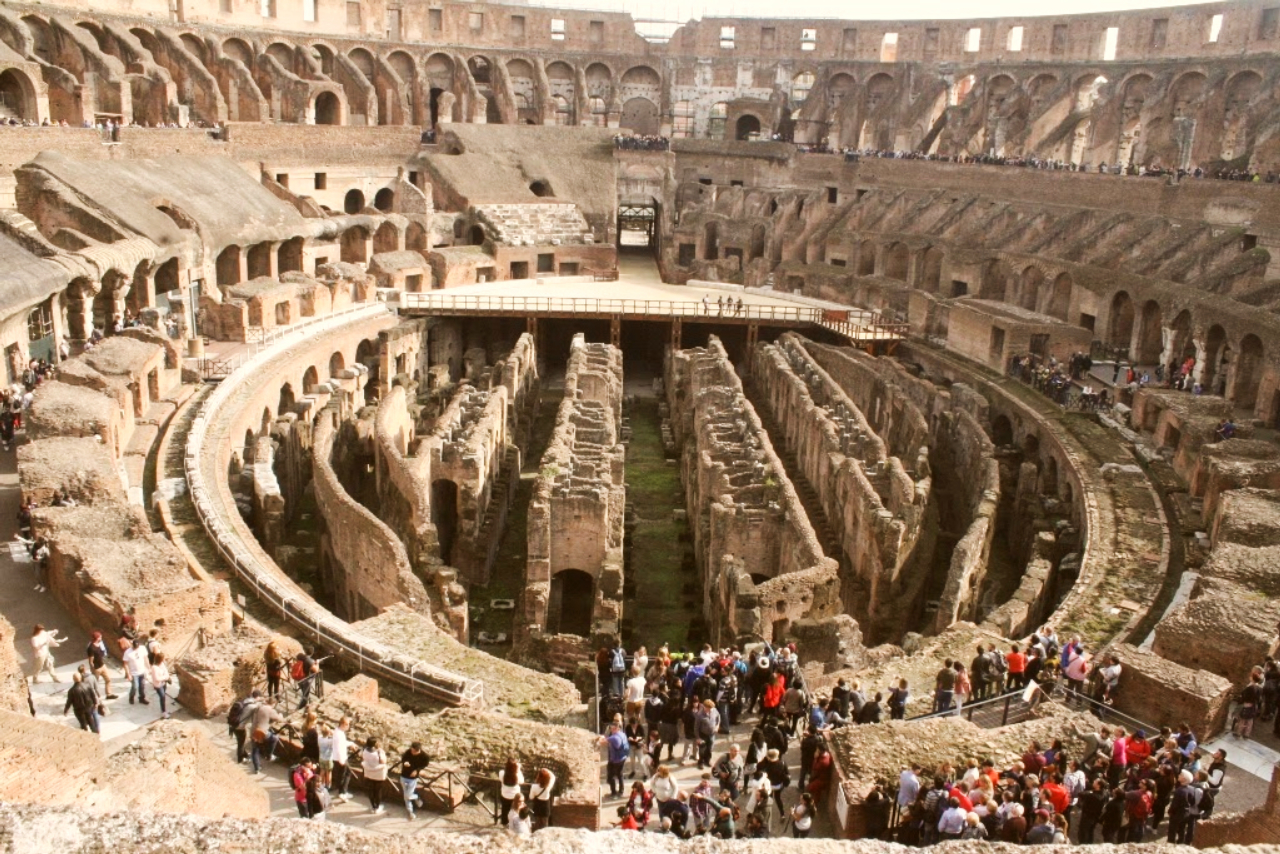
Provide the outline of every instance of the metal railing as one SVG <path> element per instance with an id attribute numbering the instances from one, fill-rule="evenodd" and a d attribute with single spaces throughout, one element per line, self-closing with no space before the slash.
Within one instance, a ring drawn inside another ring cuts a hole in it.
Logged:
<path id="1" fill-rule="evenodd" d="M 225 561 L 258 598 L 325 648 L 355 664 L 361 672 L 375 674 L 452 705 L 479 705 L 483 697 L 483 683 L 397 653 L 392 649 L 371 639 L 366 643 L 348 626 L 283 577 L 278 568 L 247 545 L 236 525 L 244 526 L 237 513 L 233 516 L 207 484 L 200 456 L 208 441 L 219 442 L 223 435 L 216 429 L 210 434 L 210 425 L 220 410 L 242 384 L 248 382 L 263 362 L 277 351 L 320 333 L 361 319 L 371 319 L 388 310 L 384 303 L 362 305 L 269 332 L 261 344 L 239 355 L 237 368 L 203 401 L 192 423 L 185 447 L 184 468 L 193 504 L 204 528 Z M 207 481 L 216 482 L 216 464 Z"/>
<path id="2" fill-rule="evenodd" d="M 856 309 L 835 310 L 801 305 L 785 305 L 737 304 L 731 297 L 730 302 L 681 300 L 617 299 L 610 298 L 456 294 L 428 292 L 399 294 L 400 309 L 463 314 L 488 313 L 502 314 L 610 317 L 623 316 L 671 318 L 712 321 L 739 321 L 821 326 L 855 340 L 891 340 L 906 336 L 909 325 L 884 318 L 879 312 Z"/>

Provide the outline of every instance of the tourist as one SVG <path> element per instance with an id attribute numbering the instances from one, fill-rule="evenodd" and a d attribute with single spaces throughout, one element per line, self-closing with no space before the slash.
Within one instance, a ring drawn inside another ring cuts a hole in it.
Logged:
<path id="1" fill-rule="evenodd" d="M 400 768 L 400 782 L 402 790 L 404 804 L 410 821 L 416 820 L 415 798 L 416 790 L 422 774 L 428 767 L 430 763 L 430 758 L 423 750 L 420 742 L 414 741 L 401 757 Z"/>
<path id="2" fill-rule="evenodd" d="M 260 702 L 261 692 L 255 688 L 248 697 L 235 701 L 228 710 L 227 718 L 228 732 L 236 739 L 236 758 L 237 764 L 242 764 L 248 757 L 248 751 L 246 747 L 248 736 L 248 726 L 254 711 Z M 129 701 L 133 702 L 132 692 Z"/>
<path id="3" fill-rule="evenodd" d="M 608 734 L 598 740 L 599 745 L 607 749 L 607 779 L 610 789 L 610 796 L 615 798 L 623 796 L 623 769 L 629 753 L 629 744 L 619 725 L 611 722 L 608 728 Z"/>
<path id="4" fill-rule="evenodd" d="M 317 821 L 325 821 L 331 805 L 331 798 L 329 790 L 320 775 L 315 775 L 307 781 L 306 794 L 306 802 L 311 819 Z"/>
<path id="5" fill-rule="evenodd" d="M 551 825 L 554 792 L 556 778 L 552 771 L 544 767 L 538 771 L 530 788 L 529 802 L 533 818 L 533 830 L 540 830 Z"/>
<path id="6" fill-rule="evenodd" d="M 904 720 L 906 707 L 910 697 L 908 681 L 904 679 L 900 679 L 897 686 L 890 693 L 888 704 L 891 720 Z"/>
<path id="7" fill-rule="evenodd" d="M 627 811 L 634 819 L 637 825 L 637 829 L 642 829 L 648 824 L 653 801 L 653 797 L 646 787 L 643 781 L 638 780 L 633 782 L 626 806 Z"/>
<path id="8" fill-rule="evenodd" d="M 73 684 L 68 691 L 64 707 L 64 715 L 73 711 L 81 730 L 89 731 L 97 735 L 100 731 L 99 714 L 101 708 L 97 693 L 92 681 L 84 679 L 81 672 L 73 673 Z"/>
<path id="9" fill-rule="evenodd" d="M 519 838 L 528 838 L 532 833 L 532 820 L 531 811 L 526 806 L 521 806 L 519 809 L 513 812 L 506 824 L 508 831 Z"/>
<path id="10" fill-rule="evenodd" d="M 609 653 L 609 667 L 610 681 L 609 685 L 611 693 L 618 697 L 623 697 L 627 672 L 626 659 L 626 652 L 619 638 L 616 645 Z"/>
<path id="11" fill-rule="evenodd" d="M 714 773 L 719 783 L 720 791 L 729 793 L 730 799 L 737 800 L 744 771 L 744 763 L 739 745 L 735 743 L 730 745 L 727 753 L 723 755 L 714 767 Z"/>
<path id="12" fill-rule="evenodd" d="M 293 792 L 295 805 L 300 817 L 304 819 L 311 819 L 310 803 L 308 797 L 308 783 L 315 778 L 315 769 L 313 760 L 308 756 L 303 755 L 299 758 L 299 763 L 290 770 L 290 782 Z"/>
<path id="13" fill-rule="evenodd" d="M 633 664 L 630 677 L 624 685 L 625 714 L 629 720 L 634 721 L 639 720 L 644 708 L 644 698 L 647 681 L 643 671 L 638 664 Z"/>
<path id="14" fill-rule="evenodd" d="M 378 745 L 378 739 L 372 736 L 367 739 L 361 755 L 362 768 L 366 784 L 366 788 L 370 801 L 371 812 L 379 815 L 385 813 L 385 808 L 382 803 L 382 791 L 386 781 L 389 768 L 385 752 Z"/>
<path id="15" fill-rule="evenodd" d="M 261 773 L 261 757 L 265 754 L 268 762 L 274 761 L 279 739 L 273 728 L 274 724 L 283 722 L 284 718 L 274 707 L 274 700 L 264 700 L 255 707 L 249 719 L 250 734 L 253 744 L 250 753 L 251 764 L 255 774 Z"/>
<path id="16" fill-rule="evenodd" d="M 105 697 L 109 700 L 118 698 L 111 690 L 111 680 L 107 667 L 108 651 L 101 631 L 94 630 L 92 638 L 86 649 L 86 654 L 90 671 L 93 676 L 103 680 Z"/>
<path id="17" fill-rule="evenodd" d="M 813 795 L 805 791 L 801 796 L 801 800 L 791 809 L 790 816 L 792 821 L 794 838 L 803 839 L 809 836 L 815 811 Z"/>
<path id="18" fill-rule="evenodd" d="M 333 731 L 328 722 L 319 723 L 318 730 L 317 746 L 318 752 L 317 763 L 317 774 L 327 791 L 331 787 L 333 763 Z"/>
<path id="19" fill-rule="evenodd" d="M 298 708 L 300 710 L 309 705 L 311 693 L 319 668 L 314 658 L 304 650 L 297 654 L 291 667 L 290 676 L 298 688 L 300 693 Z"/>
<path id="20" fill-rule="evenodd" d="M 55 671 L 55 662 L 51 649 L 61 645 L 66 639 L 58 639 L 58 629 L 48 630 L 41 624 L 35 624 L 29 641 L 33 652 L 33 666 L 32 683 L 38 683 L 41 673 L 48 673 L 53 682 L 62 682 Z"/>
<path id="21" fill-rule="evenodd" d="M 510 757 L 506 763 L 500 780 L 499 797 L 499 809 L 498 822 L 504 825 L 508 823 L 514 802 L 522 794 L 521 788 L 525 782 L 520 761 L 515 757 Z"/>
<path id="22" fill-rule="evenodd" d="M 275 699 L 279 695 L 281 678 L 284 668 L 284 663 L 275 641 L 270 641 L 264 651 L 264 664 L 266 675 L 267 698 Z"/>
<path id="23" fill-rule="evenodd" d="M 647 738 L 644 726 L 635 716 L 629 718 L 624 733 L 628 741 L 630 752 L 629 761 L 630 766 L 629 779 L 636 779 L 638 769 L 641 776 L 645 776 L 644 768 L 646 757 L 646 746 Z"/>
<path id="24" fill-rule="evenodd" d="M 338 791 L 337 797 L 344 802 L 351 800 L 353 796 L 349 792 L 351 774 L 349 766 L 350 748 L 348 733 L 350 726 L 350 720 L 345 716 L 340 719 L 337 727 L 333 729 L 333 744 L 332 748 L 333 766 L 332 788 Z"/>
<path id="25" fill-rule="evenodd" d="M 156 694 L 160 705 L 161 719 L 167 719 L 171 716 L 167 709 L 169 683 L 171 678 L 171 674 L 167 665 L 164 652 L 158 650 L 152 655 L 151 665 L 148 671 L 149 682 Z"/>
<path id="26" fill-rule="evenodd" d="M 718 811 L 719 800 L 712 787 L 710 772 L 704 772 L 698 782 L 688 796 L 688 801 L 694 821 L 695 832 L 700 834 L 710 832 Z"/>
<path id="27" fill-rule="evenodd" d="M 965 666 L 957 659 L 952 666 L 955 671 L 955 679 L 953 693 L 954 710 L 957 716 L 961 713 L 963 706 L 971 696 L 973 690 Z"/>
<path id="28" fill-rule="evenodd" d="M 721 720 L 719 712 L 713 700 L 705 699 L 695 713 L 695 731 L 698 741 L 697 768 L 701 770 L 710 766 L 714 747 L 714 740 L 720 729 Z"/>
<path id="29" fill-rule="evenodd" d="M 732 808 L 727 806 L 723 806 L 719 809 L 716 822 L 713 829 L 713 834 L 716 838 L 723 839 L 734 839 L 736 834 L 735 825 Z"/>

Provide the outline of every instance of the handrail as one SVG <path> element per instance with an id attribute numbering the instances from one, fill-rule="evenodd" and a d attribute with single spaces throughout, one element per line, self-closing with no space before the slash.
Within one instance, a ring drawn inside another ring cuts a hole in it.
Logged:
<path id="1" fill-rule="evenodd" d="M 220 409 L 259 367 L 259 362 L 300 341 L 360 319 L 372 319 L 389 309 L 384 303 L 363 304 L 268 332 L 253 350 L 240 354 L 239 366 L 203 401 L 191 424 L 185 448 L 184 469 L 195 510 L 216 548 L 241 580 L 253 589 L 258 598 L 309 636 L 338 655 L 353 661 L 361 672 L 370 672 L 452 705 L 479 705 L 483 698 L 483 683 L 401 654 L 372 639 L 352 646 L 352 632 L 342 630 L 349 626 L 308 597 L 302 597 L 283 580 L 244 545 L 228 520 L 232 517 L 216 498 L 216 490 L 208 488 L 201 460 L 209 428 Z M 208 480 L 213 483 L 217 475 L 212 473 Z"/>

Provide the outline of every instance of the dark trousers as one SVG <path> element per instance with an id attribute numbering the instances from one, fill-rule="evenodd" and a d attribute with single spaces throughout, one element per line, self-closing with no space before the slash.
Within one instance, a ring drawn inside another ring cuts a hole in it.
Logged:
<path id="1" fill-rule="evenodd" d="M 1196 821 L 1196 817 L 1183 815 L 1183 816 L 1171 816 L 1167 838 L 1168 842 L 1188 845 L 1192 843 Z"/>
<path id="2" fill-rule="evenodd" d="M 1077 844 L 1092 844 L 1094 839 L 1095 830 L 1098 822 L 1097 818 L 1085 817 L 1081 816 L 1078 832 Z"/>
<path id="3" fill-rule="evenodd" d="M 236 759 L 237 763 L 243 763 L 247 757 L 246 745 L 247 735 L 245 729 L 236 728 L 231 731 L 236 740 L 237 745 L 236 750 Z"/>
<path id="4" fill-rule="evenodd" d="M 90 731 L 96 734 L 100 733 L 98 719 L 96 710 L 91 709 L 85 712 L 72 708 L 81 729 L 86 731 Z"/>
<path id="5" fill-rule="evenodd" d="M 509 815 L 515 799 L 500 797 L 500 808 L 498 822 L 505 827 L 508 823 Z"/>
<path id="6" fill-rule="evenodd" d="M 351 774 L 347 764 L 335 760 L 331 774 L 331 791 L 335 791 L 340 795 L 348 795 L 350 786 Z"/>
<path id="7" fill-rule="evenodd" d="M 382 791 L 385 781 L 381 780 L 366 780 L 366 787 L 372 809 L 377 810 L 382 804 Z"/>
<path id="8" fill-rule="evenodd" d="M 621 762 L 607 762 L 607 778 L 611 794 L 615 796 L 619 796 L 623 794 L 624 790 L 623 771 L 625 765 L 625 761 Z"/>
<path id="9" fill-rule="evenodd" d="M 305 819 L 309 819 L 312 817 L 309 803 L 305 801 L 295 801 L 298 812 L 301 818 Z"/>

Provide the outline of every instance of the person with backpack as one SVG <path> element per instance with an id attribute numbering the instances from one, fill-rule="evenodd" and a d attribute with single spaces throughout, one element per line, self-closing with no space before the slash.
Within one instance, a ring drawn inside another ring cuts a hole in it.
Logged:
<path id="1" fill-rule="evenodd" d="M 1013 687 L 1009 684 L 1008 675 L 1009 671 L 1008 660 L 995 644 L 992 644 L 987 654 L 989 659 L 988 674 L 992 694 L 999 695 Z"/>
<path id="2" fill-rule="evenodd" d="M 905 679 L 900 679 L 897 687 L 891 690 L 888 702 L 891 720 L 904 720 L 906 708 L 910 696 L 908 681 Z"/>
<path id="3" fill-rule="evenodd" d="M 289 777 L 294 796 L 295 805 L 301 818 L 309 820 L 312 816 L 307 794 L 307 784 L 315 776 L 313 760 L 307 756 L 302 756 L 298 765 L 291 768 Z"/>
<path id="4" fill-rule="evenodd" d="M 227 717 L 228 732 L 236 739 L 236 762 L 241 765 L 248 757 L 246 743 L 248 738 L 247 725 L 261 699 L 261 692 L 255 688 L 248 697 L 235 701 L 228 710 Z"/>
<path id="5" fill-rule="evenodd" d="M 620 638 L 615 647 L 609 652 L 610 689 L 612 694 L 619 697 L 623 696 L 625 688 L 625 681 L 627 672 L 626 653 Z"/>
<path id="6" fill-rule="evenodd" d="M 318 670 L 315 660 L 303 650 L 296 655 L 291 665 L 290 676 L 299 689 L 300 697 L 298 708 L 300 710 L 304 708 L 309 704 L 314 675 Z"/>
<path id="7" fill-rule="evenodd" d="M 247 718 L 250 737 L 253 743 L 250 753 L 250 759 L 255 775 L 261 771 L 261 756 L 265 753 L 269 762 L 275 760 L 275 750 L 279 742 L 279 738 L 272 728 L 273 724 L 283 722 L 284 718 L 273 706 L 273 701 L 265 700 L 257 704 L 248 716 L 242 711 L 242 718 Z"/>

